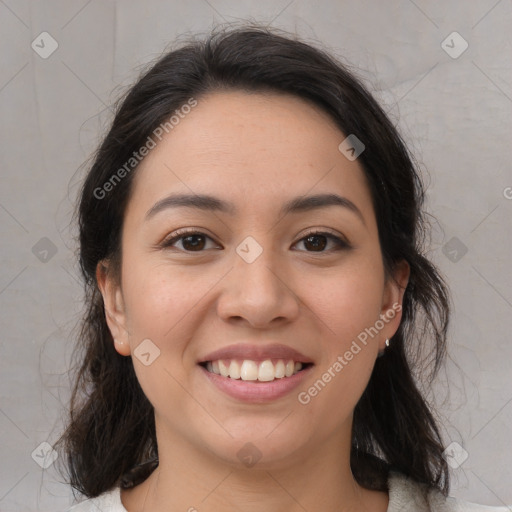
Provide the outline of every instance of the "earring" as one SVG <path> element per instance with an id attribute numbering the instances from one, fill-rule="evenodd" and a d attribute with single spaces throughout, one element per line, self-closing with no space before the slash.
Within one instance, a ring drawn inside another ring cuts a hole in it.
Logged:
<path id="1" fill-rule="evenodd" d="M 385 351 L 385 349 L 378 351 L 378 357 L 382 357 L 384 355 Z M 390 341 L 391 340 L 387 339 L 385 341 L 385 346 L 388 347 L 389 347 L 390 343 Z"/>

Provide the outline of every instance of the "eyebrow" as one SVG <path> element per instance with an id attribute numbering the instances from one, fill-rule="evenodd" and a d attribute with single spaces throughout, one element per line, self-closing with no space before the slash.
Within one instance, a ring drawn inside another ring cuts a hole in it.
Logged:
<path id="1" fill-rule="evenodd" d="M 231 203 L 207 194 L 174 194 L 160 200 L 151 207 L 147 212 L 145 217 L 146 221 L 150 219 L 160 212 L 167 209 L 181 207 L 192 208 L 212 212 L 216 211 L 232 215 L 236 215 L 237 211 L 236 207 Z M 357 215 L 364 225 L 366 225 L 364 218 L 361 212 L 353 202 L 346 198 L 336 194 L 329 193 L 306 196 L 300 196 L 287 201 L 282 207 L 279 215 L 280 217 L 290 213 L 300 213 L 331 206 L 337 206 L 345 208 Z"/>

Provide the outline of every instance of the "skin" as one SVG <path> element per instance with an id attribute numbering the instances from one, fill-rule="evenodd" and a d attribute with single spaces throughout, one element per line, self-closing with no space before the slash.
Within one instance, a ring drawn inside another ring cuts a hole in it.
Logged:
<path id="1" fill-rule="evenodd" d="M 140 385 L 154 407 L 159 451 L 159 467 L 141 484 L 120 494 L 127 511 L 219 511 L 313 511 L 387 511 L 388 494 L 361 488 L 351 474 L 349 460 L 353 409 L 368 383 L 378 352 L 399 328 L 400 312 L 305 406 L 297 400 L 297 392 L 306 390 L 346 351 L 361 332 L 402 301 L 410 270 L 406 262 L 397 266 L 393 280 L 385 277 L 375 216 L 367 183 L 359 161 L 349 161 L 337 148 L 345 137 L 324 112 L 300 99 L 286 95 L 237 92 L 217 92 L 198 99 L 198 105 L 150 152 L 136 171 L 133 193 L 126 210 L 122 236 L 122 276 L 119 284 L 108 272 L 108 260 L 98 264 L 97 280 L 105 302 L 107 321 L 120 355 L 131 356 Z M 196 362 L 213 350 L 238 342 L 288 344 L 316 361 L 306 383 L 284 397 L 268 404 L 247 404 L 229 397 L 208 382 Z M 185 208 L 166 209 L 145 222 L 145 214 L 156 202 L 171 193 L 207 193 L 234 203 L 238 215 Z M 365 222 L 348 209 L 336 205 L 278 218 L 279 207 L 289 198 L 322 192 L 339 194 L 351 200 L 360 211 Z M 158 245 L 180 228 L 194 228 L 211 238 L 200 239 L 201 253 L 182 240 L 165 249 Z M 329 244 L 318 252 L 305 238 L 311 228 L 329 232 L 349 242 L 351 249 L 338 249 L 328 238 L 316 241 Z M 146 367 L 133 353 L 141 341 L 148 338 L 160 349 L 160 356 Z M 264 249 L 261 256 L 249 264 L 234 250 L 249 235 Z M 248 441 L 263 454 L 255 466 L 247 468 L 236 455 Z"/>

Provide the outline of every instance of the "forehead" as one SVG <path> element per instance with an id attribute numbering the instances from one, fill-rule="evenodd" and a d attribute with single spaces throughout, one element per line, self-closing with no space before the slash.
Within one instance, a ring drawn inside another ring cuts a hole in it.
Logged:
<path id="1" fill-rule="evenodd" d="M 153 204 L 172 192 L 189 193 L 206 193 L 220 197 L 236 204 L 238 214 L 249 208 L 255 212 L 275 208 L 276 213 L 287 199 L 310 193 L 339 193 L 360 204 L 361 209 L 368 208 L 370 199 L 366 180 L 362 168 L 357 161 L 350 161 L 339 151 L 338 146 L 346 137 L 327 114 L 308 102 L 290 95 L 222 91 L 198 98 L 198 104 L 175 125 L 150 152 L 138 167 L 134 181 L 132 197 L 127 212 L 142 217 Z"/>

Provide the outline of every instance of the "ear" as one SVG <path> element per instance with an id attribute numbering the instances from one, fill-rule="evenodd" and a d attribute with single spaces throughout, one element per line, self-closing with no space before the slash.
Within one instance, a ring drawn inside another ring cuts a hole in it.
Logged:
<path id="1" fill-rule="evenodd" d="M 106 319 L 109 329 L 114 340 L 114 345 L 117 352 L 124 356 L 130 355 L 129 334 L 127 327 L 126 314 L 121 288 L 109 271 L 109 263 L 103 260 L 98 263 L 96 270 L 96 280 L 104 301 Z"/>
<path id="2" fill-rule="evenodd" d="M 402 318 L 402 311 L 403 297 L 409 280 L 410 272 L 410 268 L 409 263 L 405 260 L 401 260 L 396 264 L 392 274 L 386 280 L 383 296 L 383 301 L 380 316 L 385 325 L 381 332 L 381 336 L 379 340 L 379 350 L 385 350 L 385 339 L 391 339 L 398 329 Z"/>

